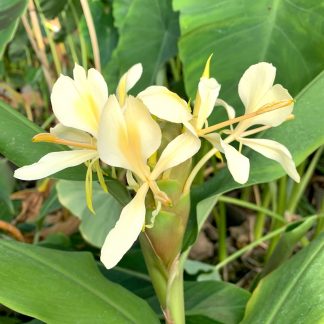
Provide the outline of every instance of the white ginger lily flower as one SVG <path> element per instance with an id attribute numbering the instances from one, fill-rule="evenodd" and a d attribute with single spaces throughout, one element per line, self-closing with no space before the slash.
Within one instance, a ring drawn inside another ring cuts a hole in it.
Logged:
<path id="1" fill-rule="evenodd" d="M 235 181 L 242 184 L 246 183 L 248 179 L 250 166 L 249 159 L 242 154 L 232 146 L 228 144 L 236 139 L 240 144 L 240 151 L 243 145 L 247 146 L 268 158 L 278 162 L 292 179 L 299 183 L 300 178 L 297 172 L 294 162 L 290 153 L 285 146 L 275 141 L 267 139 L 254 139 L 245 137 L 269 128 L 277 126 L 287 120 L 291 115 L 293 108 L 293 99 L 285 88 L 278 84 L 273 85 L 276 72 L 276 68 L 271 64 L 263 62 L 251 66 L 245 72 L 240 80 L 238 88 L 240 97 L 245 107 L 245 114 L 242 119 L 235 128 L 228 132 L 230 135 L 223 141 L 218 133 L 211 133 L 204 136 L 211 142 L 225 155 L 227 160 L 229 169 Z M 272 110 L 255 116 L 254 117 L 245 119 L 244 116 L 248 116 L 263 110 L 265 111 L 270 108 Z M 247 131 L 246 130 L 250 127 L 256 125 L 264 125 L 260 127 Z M 232 115 L 230 118 L 236 117 Z"/>
<path id="2" fill-rule="evenodd" d="M 156 153 L 161 143 L 161 131 L 158 124 L 154 121 L 146 107 L 140 100 L 131 96 L 126 97 L 122 108 L 116 96 L 112 95 L 108 100 L 103 112 L 100 124 L 98 142 L 98 148 L 101 160 L 112 166 L 125 168 L 134 174 L 139 182 L 137 193 L 130 203 L 123 208 L 119 219 L 115 226 L 108 234 L 101 251 L 101 260 L 108 269 L 115 266 L 126 252 L 130 249 L 145 225 L 145 198 L 150 188 L 158 205 L 171 203 L 166 194 L 159 189 L 156 181 L 163 172 L 185 161 L 195 154 L 199 148 L 199 140 L 189 132 L 184 133 L 178 136 L 166 146 L 152 171 L 147 163 L 148 158 Z"/>
<path id="3" fill-rule="evenodd" d="M 141 92 L 138 96 L 149 109 L 151 113 L 162 119 L 172 122 L 181 123 L 194 134 L 207 139 L 221 152 L 226 156 L 229 169 L 235 180 L 242 184 L 248 181 L 250 165 L 249 159 L 229 144 L 234 140 L 239 141 L 241 146 L 246 145 L 263 155 L 280 163 L 290 177 L 299 183 L 299 177 L 290 153 L 283 145 L 271 140 L 244 138 L 248 136 L 271 127 L 278 126 L 289 118 L 293 109 L 293 100 L 286 89 L 278 84 L 273 85 L 276 73 L 276 69 L 271 64 L 263 62 L 252 66 L 245 72 L 239 83 L 239 95 L 245 107 L 245 115 L 234 121 L 235 110 L 224 101 L 218 98 L 220 86 L 215 79 L 209 77 L 210 56 L 199 83 L 193 114 L 190 113 L 187 103 L 176 94 L 163 87 L 153 86 Z M 215 105 L 222 105 L 226 110 L 230 121 L 208 127 L 207 120 Z M 211 132 L 226 126 L 231 126 L 230 136 L 223 141 L 219 134 Z M 246 131 L 249 127 L 260 124 L 264 126 L 250 131 Z M 234 131 L 232 126 L 233 122 L 239 122 Z M 156 99 L 160 104 L 155 104 Z"/>
<path id="4" fill-rule="evenodd" d="M 73 70 L 73 79 L 67 76 L 61 75 L 55 83 L 52 90 L 51 99 L 53 111 L 60 123 L 49 131 L 51 133 L 44 133 L 36 135 L 33 139 L 34 142 L 50 142 L 69 146 L 73 150 L 48 153 L 37 162 L 20 168 L 16 170 L 14 176 L 19 179 L 26 180 L 36 180 L 47 177 L 66 168 L 76 166 L 83 163 L 88 162 L 88 170 L 86 178 L 86 182 L 87 200 L 89 208 L 92 209 L 91 200 L 91 189 L 92 167 L 97 171 L 99 180 L 103 188 L 106 189 L 99 163 L 99 157 L 96 145 L 99 125 L 99 119 L 103 108 L 108 98 L 108 88 L 106 83 L 101 74 L 93 68 L 89 69 L 87 75 L 85 70 L 80 66 L 76 64 Z"/>

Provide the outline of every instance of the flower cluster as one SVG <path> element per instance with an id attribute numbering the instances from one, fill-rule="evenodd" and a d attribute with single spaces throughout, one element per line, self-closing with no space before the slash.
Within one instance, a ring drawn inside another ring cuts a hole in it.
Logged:
<path id="1" fill-rule="evenodd" d="M 71 150 L 49 153 L 35 163 L 16 170 L 14 177 L 25 180 L 34 180 L 44 178 L 64 169 L 84 163 L 88 166 L 86 177 L 86 195 L 89 209 L 93 211 L 91 195 L 92 172 L 96 172 L 99 181 L 103 189 L 107 190 L 100 161 L 107 164 L 113 171 L 115 167 L 125 169 L 128 186 L 137 192 L 132 200 L 123 209 L 116 225 L 108 234 L 102 248 L 101 260 L 108 269 L 115 266 L 145 228 L 145 217 L 146 211 L 145 200 L 148 193 L 154 198 L 156 210 L 151 214 L 156 215 L 163 206 L 171 206 L 172 202 L 166 193 L 159 189 L 157 180 L 166 176 L 167 171 L 189 159 L 199 151 L 202 139 L 209 141 L 213 147 L 211 151 L 212 155 L 219 151 L 225 155 L 229 170 L 236 181 L 243 184 L 249 179 L 249 159 L 241 153 L 242 145 L 247 146 L 267 157 L 280 163 L 285 170 L 296 182 L 300 180 L 290 153 L 283 145 L 268 139 L 253 139 L 247 137 L 268 128 L 277 126 L 292 117 L 293 101 L 287 90 L 277 83 L 273 86 L 276 70 L 270 63 L 261 63 L 251 66 L 244 74 L 239 83 L 239 95 L 245 107 L 245 115 L 235 118 L 235 110 L 229 105 L 218 97 L 221 86 L 215 79 L 209 76 L 210 57 L 199 82 L 194 106 L 192 110 L 187 102 L 163 86 L 150 86 L 135 97 L 127 94 L 140 78 L 142 73 L 142 64 L 137 64 L 130 68 L 121 78 L 115 94 L 108 95 L 108 88 L 101 74 L 93 68 L 87 71 L 76 64 L 73 73 L 73 79 L 62 74 L 55 84 L 51 96 L 53 111 L 59 122 L 49 133 L 38 134 L 32 140 L 36 142 L 49 142 L 67 145 Z M 209 126 L 207 120 L 215 106 L 224 106 L 229 119 L 219 124 Z M 179 124 L 181 129 L 167 144 L 163 144 L 161 122 Z M 234 141 L 239 142 L 239 150 L 230 144 Z"/>

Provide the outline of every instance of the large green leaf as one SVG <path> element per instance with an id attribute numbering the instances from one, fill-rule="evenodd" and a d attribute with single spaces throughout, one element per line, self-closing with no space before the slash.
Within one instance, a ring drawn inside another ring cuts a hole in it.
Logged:
<path id="1" fill-rule="evenodd" d="M 233 94 L 237 93 L 237 84 L 240 77 L 247 67 L 260 61 L 270 61 L 278 68 L 278 79 L 295 95 L 324 68 L 324 35 L 322 31 L 322 18 L 324 14 L 324 6 L 317 0 L 289 0 L 266 0 L 252 1 L 246 0 L 238 1 L 234 0 L 224 1 L 204 0 L 200 1 L 192 0 L 174 0 L 174 9 L 180 11 L 180 20 L 181 36 L 179 44 L 180 56 L 184 65 L 185 83 L 188 94 L 193 98 L 196 90 L 197 84 L 206 60 L 210 54 L 214 52 L 214 61 L 212 65 L 212 73 L 222 85 L 221 96 L 228 100 L 233 98 Z"/>
<path id="2" fill-rule="evenodd" d="M 322 130 L 324 122 L 324 110 L 321 108 L 324 103 L 324 93 L 322 90 L 324 87 L 324 71 L 308 85 L 301 92 L 297 97 L 294 112 L 296 118 L 292 122 L 287 122 L 280 126 L 269 130 L 261 134 L 260 137 L 272 139 L 284 144 L 290 151 L 297 165 L 307 158 L 311 153 L 319 147 L 324 144 L 324 134 Z M 227 168 L 220 171 L 208 181 L 200 185 L 193 188 L 192 195 L 192 208 L 185 239 L 184 248 L 188 247 L 196 239 L 197 233 L 197 213 L 195 206 L 204 199 L 236 189 L 259 183 L 263 183 L 272 181 L 284 175 L 284 171 L 279 164 L 251 150 L 243 150 L 243 153 L 250 158 L 251 166 L 251 170 L 249 180 L 246 184 L 242 185 L 234 181 Z"/>
<path id="3" fill-rule="evenodd" d="M 16 30 L 20 16 L 22 15 L 25 9 L 27 4 L 27 0 L 1 0 L 0 5 L 0 58 L 2 57 L 5 47 L 12 38 Z"/>
<path id="4" fill-rule="evenodd" d="M 188 320 L 192 323 L 200 324 L 202 320 L 211 320 L 215 323 L 237 324 L 242 318 L 244 313 L 245 307 L 250 295 L 248 291 L 239 288 L 231 284 L 219 281 L 206 281 L 202 282 L 185 282 L 185 296 L 186 318 Z"/>
<path id="5" fill-rule="evenodd" d="M 50 152 L 57 151 L 61 151 L 65 149 L 63 146 L 46 143 L 33 143 L 32 138 L 37 134 L 44 131 L 21 114 L 5 103 L 0 100 L 0 128 L 1 132 L 0 139 L 0 153 L 10 160 L 12 162 L 18 166 L 21 166 L 33 163 L 39 160 L 41 157 Z M 77 166 L 79 167 L 70 168 L 57 174 L 58 177 L 75 180 L 82 180 L 85 176 L 85 166 Z"/>
<path id="6" fill-rule="evenodd" d="M 93 203 L 95 214 L 92 214 L 87 207 L 85 203 L 86 200 L 84 182 L 74 181 L 68 181 L 60 180 L 56 186 L 59 200 L 63 206 L 70 210 L 71 212 L 81 220 L 80 231 L 85 240 L 97 247 L 101 248 L 108 233 L 115 225 L 121 213 L 121 206 L 109 193 L 105 193 L 98 183 L 93 183 Z"/>
<path id="7" fill-rule="evenodd" d="M 165 62 L 177 53 L 177 40 L 179 32 L 178 21 L 178 14 L 172 11 L 171 2 L 170 0 L 161 1 L 157 0 L 134 0 L 130 2 L 123 0 L 115 0 L 113 4 L 116 9 L 116 24 L 119 28 L 120 35 L 117 47 L 113 54 L 113 58 L 103 71 L 106 78 L 107 78 L 110 89 L 112 89 L 116 86 L 118 79 L 128 68 L 137 63 L 143 63 L 143 75 L 134 91 L 141 89 L 154 83 L 159 70 Z M 127 14 L 123 17 L 121 12 L 127 12 Z"/>
<path id="8" fill-rule="evenodd" d="M 39 319 L 48 323 L 142 323 L 144 313 L 147 323 L 159 323 L 157 317 L 145 302 L 120 286 L 109 281 L 101 275 L 90 253 L 64 252 L 8 241 L 0 240 L 0 273 L 1 287 L 0 302 L 12 309 L 19 312 Z"/>
<path id="9" fill-rule="evenodd" d="M 0 175 L 1 173 L 0 180 L 0 202 L 3 202 L 7 207 L 10 210 L 11 214 L 14 214 L 14 209 L 10 196 L 14 188 L 15 180 L 14 182 L 12 171 L 8 164 L 8 161 L 5 159 L 0 159 Z"/>
<path id="10" fill-rule="evenodd" d="M 323 323 L 324 319 L 324 306 L 323 302 L 324 294 L 323 286 L 324 278 L 324 270 L 323 266 L 324 260 L 324 235 L 322 235 L 273 272 L 261 280 L 248 303 L 244 319 L 242 323 L 251 324 L 263 323 L 266 324 L 274 323 L 278 324 L 293 323 L 310 323 Z"/>

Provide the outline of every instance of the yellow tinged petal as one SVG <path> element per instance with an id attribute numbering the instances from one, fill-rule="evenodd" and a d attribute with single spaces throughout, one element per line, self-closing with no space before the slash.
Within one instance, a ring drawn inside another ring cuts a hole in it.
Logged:
<path id="1" fill-rule="evenodd" d="M 184 123 L 192 119 L 192 116 L 190 112 L 190 108 L 185 101 L 176 94 L 172 92 L 165 87 L 161 86 L 151 86 L 139 93 L 137 97 L 141 99 L 147 108 L 149 109 L 150 113 L 156 116 L 161 119 L 175 123 Z"/>
<path id="2" fill-rule="evenodd" d="M 73 150 L 69 151 L 53 152 L 44 156 L 37 162 L 33 164 L 25 166 L 20 168 L 15 171 L 14 176 L 15 177 L 22 180 L 36 180 L 44 178 L 64 169 L 78 165 L 83 163 L 94 158 L 98 155 L 97 151 L 93 150 Z"/>
<path id="3" fill-rule="evenodd" d="M 119 167 L 127 169 L 132 169 L 131 163 L 127 159 L 127 155 L 123 152 L 128 149 L 128 137 L 126 124 L 124 118 L 123 113 L 115 95 L 108 96 L 109 97 L 102 114 L 100 122 L 97 145 L 100 159 L 106 163 L 111 166 Z"/>
<path id="4" fill-rule="evenodd" d="M 298 182 L 300 181 L 300 177 L 296 169 L 294 162 L 290 153 L 288 149 L 283 145 L 275 141 L 267 139 L 251 139 L 245 138 L 240 140 L 240 142 L 268 158 L 277 161 L 283 168 L 286 172 L 294 181 Z"/>
<path id="5" fill-rule="evenodd" d="M 105 267 L 109 269 L 114 267 L 119 262 L 123 256 L 131 247 L 141 232 L 144 225 L 146 209 L 145 208 L 145 197 L 149 188 L 147 183 L 144 183 L 140 188 L 135 196 L 130 203 L 123 208 L 120 217 L 115 226 L 108 234 L 101 250 L 101 260 Z"/>
<path id="6" fill-rule="evenodd" d="M 67 127 L 59 123 L 54 127 L 50 128 L 50 133 L 54 135 L 59 138 L 70 141 L 83 143 L 92 144 L 93 144 L 92 137 L 87 133 L 78 129 L 70 127 Z"/>
<path id="7" fill-rule="evenodd" d="M 146 164 L 147 160 L 152 154 L 156 152 L 160 145 L 162 136 L 160 128 L 156 121 L 154 121 L 150 113 L 145 105 L 137 98 L 130 96 L 129 95 L 126 101 L 126 106 L 124 114 L 128 132 L 129 146 L 128 150 L 131 150 L 133 154 L 133 159 L 136 157 L 140 158 L 143 163 Z"/>
<path id="8" fill-rule="evenodd" d="M 104 80 L 100 73 L 93 69 L 89 69 L 88 78 L 84 69 L 76 64 L 73 72 L 74 76 L 74 80 L 69 77 L 62 75 L 59 78 L 54 84 L 51 96 L 52 107 L 55 115 L 64 126 L 71 127 L 90 133 L 95 137 L 97 137 L 99 119 L 104 105 L 108 96 L 108 90 Z"/>

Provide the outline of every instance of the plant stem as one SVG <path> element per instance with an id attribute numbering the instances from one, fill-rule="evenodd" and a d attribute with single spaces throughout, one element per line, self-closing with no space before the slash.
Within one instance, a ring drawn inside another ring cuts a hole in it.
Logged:
<path id="1" fill-rule="evenodd" d="M 70 5 L 72 13 L 77 30 L 77 33 L 79 37 L 80 42 L 81 54 L 81 59 L 83 68 L 87 70 L 87 52 L 86 43 L 82 33 L 81 32 L 79 28 L 79 25 L 78 18 L 75 6 L 73 2 L 74 1 L 70 1 Z"/>
<path id="2" fill-rule="evenodd" d="M 323 147 L 319 148 L 313 157 L 308 167 L 306 172 L 304 174 L 300 183 L 296 185 L 297 190 L 294 193 L 290 199 L 290 202 L 287 209 L 290 214 L 295 213 L 296 210 L 299 202 L 310 180 L 312 176 L 323 151 Z"/>
<path id="3" fill-rule="evenodd" d="M 86 21 L 89 32 L 94 57 L 94 61 L 96 69 L 100 72 L 101 70 L 100 55 L 97 37 L 95 28 L 89 5 L 87 0 L 80 0 L 80 1 L 82 8 Z"/>
<path id="4" fill-rule="evenodd" d="M 262 236 L 265 224 L 266 216 L 266 212 L 265 214 L 264 210 L 259 210 L 257 214 L 255 223 L 254 228 L 254 239 L 260 239 Z M 267 209 L 270 203 L 271 199 L 271 192 L 267 186 L 266 189 L 266 190 L 263 196 L 262 203 L 262 208 Z"/>
<path id="5" fill-rule="evenodd" d="M 228 203 L 246 208 L 257 211 L 262 212 L 271 217 L 278 220 L 282 223 L 286 223 L 286 221 L 278 214 L 272 211 L 265 208 L 261 207 L 249 202 L 243 201 L 242 201 L 239 199 L 226 196 L 220 196 L 218 199 L 218 201 L 222 201 Z"/>
<path id="6" fill-rule="evenodd" d="M 218 256 L 220 261 L 222 261 L 227 258 L 226 237 L 226 211 L 224 202 L 219 201 L 218 206 L 218 212 L 215 207 L 213 211 L 213 212 L 217 226 L 218 236 Z"/>

